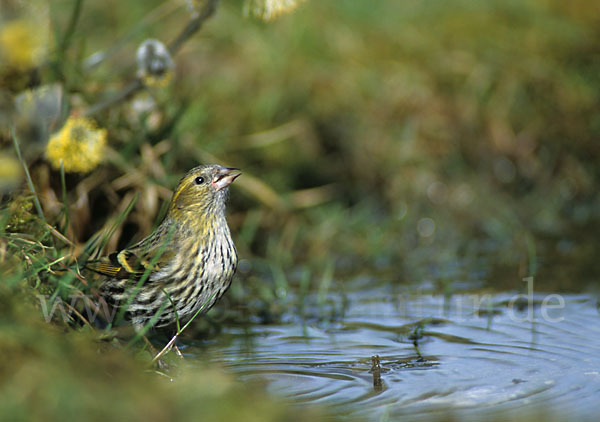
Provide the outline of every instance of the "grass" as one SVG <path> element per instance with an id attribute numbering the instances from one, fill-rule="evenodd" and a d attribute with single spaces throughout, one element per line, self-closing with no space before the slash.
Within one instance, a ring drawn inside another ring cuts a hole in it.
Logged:
<path id="1" fill-rule="evenodd" d="M 46 379 L 65 379 L 55 396 L 25 383 L 13 367 L 3 386 L 11 398 L 21 390 L 46 394 L 43 403 L 75 406 L 66 399 L 87 380 L 98 379 L 97 395 L 128 414 L 126 400 L 115 398 L 106 374 L 132 380 L 123 388 L 151 412 L 168 401 L 166 413 L 193 406 L 154 379 L 152 386 L 164 402 L 150 402 L 131 387 L 152 377 L 138 374 L 142 365 L 115 347 L 98 358 L 96 338 L 84 328 L 72 329 L 65 340 L 55 326 L 35 322 L 40 316 L 38 295 L 54 300 L 93 291 L 78 267 L 85 257 L 122 248 L 144 237 L 160 222 L 178 176 L 202 161 L 241 167 L 244 173 L 233 185 L 228 207 L 230 224 L 242 261 L 226 307 L 214 310 L 225 323 L 255 320 L 269 323 L 295 311 L 304 316 L 304 297 L 315 291 L 325 319 L 328 294 L 343 294 L 346 281 L 365 277 L 397 284 L 431 282 L 450 297 L 457 281 L 478 282 L 500 290 L 521 288 L 523 277 L 535 275 L 539 289 L 580 291 L 598 280 L 596 235 L 600 220 L 598 156 L 600 79 L 597 7 L 593 2 L 517 1 L 398 2 L 310 1 L 271 24 L 242 16 L 241 1 L 224 1 L 197 32 L 175 40 L 193 26 L 194 17 L 173 2 L 152 1 L 125 8 L 114 0 L 101 7 L 89 2 L 61 0 L 47 4 L 51 31 L 44 59 L 28 68 L 0 67 L 1 104 L 0 123 L 15 121 L 14 132 L 0 131 L 0 153 L 24 164 L 20 186 L 2 181 L 0 271 L 6 310 L 0 334 L 7 339 L 6 355 L 22 356 L 25 373 L 47 372 Z M 59 129 L 67 111 L 91 116 L 110 136 L 105 162 L 88 174 L 70 174 L 50 166 L 44 157 L 45 134 Z M 173 82 L 166 87 L 144 89 L 135 76 L 136 47 L 147 38 L 157 38 L 171 46 L 176 67 Z M 33 108 L 13 110 L 12 98 L 33 87 Z M 6 399 L 0 407 L 24 418 L 37 416 Z M 210 315 L 188 327 L 195 336 L 210 322 Z M 103 415 L 88 397 L 79 401 L 83 409 Z M 42 95 L 35 89 L 50 84 L 60 84 Z M 236 384 L 216 369 L 213 376 Z M 98 361 L 97 367 L 86 367 L 81 360 Z M 183 380 L 177 392 L 191 388 Z"/>
<path id="2" fill-rule="evenodd" d="M 243 386 L 217 367 L 196 363 L 193 368 L 179 361 L 177 374 L 167 375 L 147 370 L 151 357 L 146 351 L 135 355 L 108 342 L 99 341 L 91 330 L 65 331 L 41 321 L 31 307 L 23 304 L 23 298 L 2 292 L 0 350 L 5 358 L 0 366 L 2 376 L 0 408 L 4 417 L 13 420 L 59 420 L 67 414 L 84 415 L 89 419 L 124 418 L 132 420 L 162 420 L 166 419 L 197 420 L 199 416 L 204 420 L 215 421 L 227 419 L 264 420 L 307 420 L 308 414 L 296 411 L 292 412 L 284 406 L 266 398 L 260 385 Z"/>

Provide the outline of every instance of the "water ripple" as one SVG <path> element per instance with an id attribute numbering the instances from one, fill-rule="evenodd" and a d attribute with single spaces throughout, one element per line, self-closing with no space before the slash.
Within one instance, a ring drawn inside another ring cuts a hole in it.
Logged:
<path id="1" fill-rule="evenodd" d="M 301 403 L 326 403 L 335 408 L 339 415 L 354 415 L 376 420 L 384 415 L 426 420 L 433 414 L 451 412 L 464 420 L 476 420 L 486 415 L 542 409 L 548 412 L 550 407 L 571 417 L 588 418 L 600 411 L 600 324 L 595 302 L 583 296 L 563 296 L 566 307 L 551 315 L 542 308 L 544 297 L 536 297 L 530 314 L 506 308 L 511 298 L 508 294 L 490 297 L 486 305 L 469 304 L 469 297 L 448 299 L 431 295 L 404 297 L 400 300 L 390 300 L 389 291 L 382 289 L 348 295 L 344 320 L 330 323 L 298 324 L 294 323 L 276 326 L 253 326 L 248 333 L 230 329 L 218 340 L 197 352 L 227 367 L 242 379 L 265 378 L 271 393 L 293 398 Z M 380 368 L 374 370 L 371 358 L 379 354 Z M 381 384 L 376 384 L 374 371 L 380 374 Z M 194 355 L 194 347 L 189 346 L 186 353 Z"/>

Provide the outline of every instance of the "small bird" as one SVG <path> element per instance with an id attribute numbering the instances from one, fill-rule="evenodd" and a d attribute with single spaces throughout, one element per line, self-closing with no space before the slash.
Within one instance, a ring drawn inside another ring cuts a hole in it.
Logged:
<path id="1" fill-rule="evenodd" d="M 165 327 L 190 318 L 198 312 L 207 312 L 229 288 L 237 266 L 237 254 L 225 216 L 225 204 L 228 194 L 228 187 L 241 173 L 238 169 L 223 167 L 219 165 L 202 165 L 192 169 L 181 179 L 174 193 L 163 221 L 151 234 L 139 242 L 127 248 L 86 264 L 87 268 L 104 276 L 100 279 L 99 292 L 113 310 L 129 303 L 125 312 L 126 317 L 138 331 L 155 316 L 154 327 Z"/>

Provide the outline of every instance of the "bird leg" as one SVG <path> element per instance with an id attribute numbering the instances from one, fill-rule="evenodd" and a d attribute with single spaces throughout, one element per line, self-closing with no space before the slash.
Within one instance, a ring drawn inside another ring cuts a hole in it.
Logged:
<path id="1" fill-rule="evenodd" d="M 174 343 L 173 346 L 173 348 L 176 354 L 177 354 L 183 361 L 184 357 L 182 353 L 178 347 L 176 343 Z"/>
<path id="2" fill-rule="evenodd" d="M 161 357 L 165 354 L 171 349 L 173 348 L 178 356 L 183 359 L 183 355 L 177 346 L 176 343 L 177 338 L 179 333 L 176 333 L 164 347 L 161 351 L 156 354 L 153 360 L 153 363 L 161 359 Z"/>

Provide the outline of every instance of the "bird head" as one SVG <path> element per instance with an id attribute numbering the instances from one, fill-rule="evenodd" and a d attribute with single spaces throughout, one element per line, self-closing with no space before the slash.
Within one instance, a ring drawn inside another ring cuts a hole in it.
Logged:
<path id="1" fill-rule="evenodd" d="M 180 181 L 173 195 L 169 209 L 171 216 L 175 218 L 188 213 L 192 213 L 198 215 L 217 215 L 224 212 L 225 202 L 227 195 L 229 186 L 241 173 L 238 169 L 232 168 L 228 168 L 218 165 L 203 165 L 191 169 Z"/>

